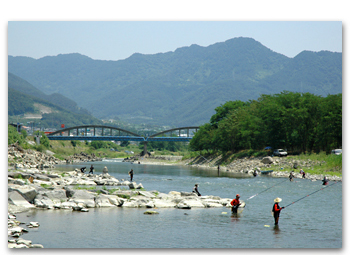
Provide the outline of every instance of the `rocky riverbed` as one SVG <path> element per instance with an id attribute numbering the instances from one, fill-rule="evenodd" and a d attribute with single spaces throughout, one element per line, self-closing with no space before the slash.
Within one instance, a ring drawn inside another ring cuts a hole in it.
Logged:
<path id="1" fill-rule="evenodd" d="M 70 162 L 78 162 L 102 160 L 94 155 L 75 155 L 63 161 L 56 158 L 49 152 L 43 153 L 30 150 L 25 150 L 15 145 L 8 148 L 9 165 L 8 170 L 8 248 L 44 248 L 39 244 L 32 244 L 31 240 L 26 240 L 20 237 L 29 231 L 22 225 L 26 225 L 29 229 L 40 227 L 39 222 L 22 223 L 16 220 L 16 213 L 24 212 L 30 210 L 69 210 L 84 213 L 88 212 L 89 208 L 102 207 L 115 207 L 150 208 L 144 213 L 149 214 L 157 213 L 156 208 L 167 208 L 190 209 L 196 207 L 202 208 L 231 207 L 230 202 L 233 198 L 221 198 L 217 196 L 198 196 L 192 192 L 172 191 L 166 194 L 156 191 L 146 191 L 141 183 L 131 182 L 123 179 L 119 180 L 109 174 L 106 166 L 101 175 L 82 173 L 78 168 L 74 171 L 62 173 L 54 170 L 54 165 Z M 236 160 L 226 166 L 220 166 L 220 171 L 234 172 L 251 175 L 255 169 L 260 174 L 264 171 L 269 170 L 274 165 L 282 169 L 288 169 L 288 171 L 281 171 L 269 173 L 273 176 L 280 177 L 287 177 L 291 169 L 295 169 L 295 178 L 302 178 L 299 169 L 303 167 L 306 173 L 306 178 L 313 180 L 320 180 L 325 176 L 319 175 L 309 175 L 306 169 L 322 162 L 288 160 L 287 158 L 276 158 L 266 157 L 264 158 L 242 159 Z M 180 162 L 184 164 L 211 169 L 217 172 L 218 159 L 206 160 L 198 158 Z M 141 160 L 141 164 L 167 164 L 163 162 Z M 328 180 L 341 181 L 342 177 L 328 176 Z"/>
<path id="2" fill-rule="evenodd" d="M 8 158 L 9 166 L 16 168 L 37 169 L 41 169 L 54 168 L 58 164 L 85 162 L 102 161 L 103 158 L 94 154 L 89 155 L 89 154 L 82 152 L 69 156 L 63 160 L 61 160 L 53 156 L 55 154 L 48 150 L 41 152 L 29 149 L 25 150 L 16 144 L 11 144 L 13 145 L 8 146 Z"/>
<path id="3" fill-rule="evenodd" d="M 158 213 L 153 209 L 160 208 L 167 208 L 190 209 L 194 207 L 201 208 L 231 207 L 230 202 L 233 198 L 221 198 L 217 196 L 199 196 L 191 192 L 171 191 L 167 194 L 156 191 L 145 191 L 141 183 L 132 182 L 125 180 L 119 180 L 108 174 L 108 169 L 105 167 L 102 174 L 98 175 L 81 173 L 78 169 L 63 174 L 45 170 L 33 169 L 14 169 L 8 172 L 8 248 L 43 248 L 40 244 L 33 245 L 30 240 L 21 239 L 21 236 L 29 231 L 19 226 L 26 223 L 15 222 L 16 213 L 24 212 L 30 210 L 70 210 L 85 213 L 89 211 L 89 208 L 102 207 L 118 207 L 141 208 L 150 208 L 144 213 L 149 214 Z M 28 226 L 39 227 L 39 223 L 29 223 Z"/>

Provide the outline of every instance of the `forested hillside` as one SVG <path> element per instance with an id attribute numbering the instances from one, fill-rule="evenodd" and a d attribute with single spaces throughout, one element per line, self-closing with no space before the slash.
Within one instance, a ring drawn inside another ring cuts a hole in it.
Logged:
<path id="1" fill-rule="evenodd" d="M 54 94 L 49 96 L 40 91 L 24 80 L 9 73 L 8 94 L 8 116 L 16 119 L 16 122 L 22 122 L 25 117 L 32 114 L 41 115 L 42 117 L 40 121 L 42 127 L 46 127 L 59 128 L 62 123 L 69 126 L 88 124 L 101 124 L 103 122 L 88 114 L 86 110 L 80 110 L 73 101 L 59 94 Z M 54 103 L 55 101 L 65 106 L 63 107 Z M 44 113 L 40 108 L 45 108 Z M 32 119 L 28 118 L 29 122 Z M 72 109 L 73 111 L 67 110 Z"/>
<path id="2" fill-rule="evenodd" d="M 89 114 L 89 113 L 86 109 L 79 107 L 78 107 L 77 103 L 58 93 L 54 93 L 50 95 L 47 95 L 41 91 L 25 80 L 9 72 L 8 75 L 8 87 L 16 90 L 25 94 L 33 96 L 38 98 L 43 99 L 54 104 L 72 112 L 80 114 Z"/>
<path id="3" fill-rule="evenodd" d="M 256 100 L 252 100 L 247 102 L 238 101 L 229 101 L 215 109 L 216 113 L 211 117 L 210 122 L 202 125 L 194 137 L 190 142 L 190 147 L 194 150 L 209 150 L 227 152 L 236 152 L 240 150 L 262 150 L 268 146 L 276 149 L 279 148 L 287 149 L 291 152 L 314 152 L 325 151 L 330 153 L 331 149 L 342 147 L 342 94 L 330 95 L 323 97 L 308 93 L 285 92 L 279 94 L 269 95 L 263 95 Z"/>
<path id="4" fill-rule="evenodd" d="M 107 61 L 95 60 L 77 53 L 46 57 L 37 60 L 26 57 L 8 57 L 8 71 L 26 80 L 42 91 L 48 94 L 59 93 L 73 100 L 99 118 L 110 118 L 117 117 L 128 122 L 143 123 L 151 123 L 176 126 L 197 125 L 207 122 L 214 113 L 215 107 L 228 101 L 243 100 L 255 100 L 263 94 L 270 94 L 279 93 L 285 90 L 296 92 L 308 92 L 318 95 L 325 96 L 342 92 L 342 54 L 330 52 L 314 52 L 304 51 L 292 59 L 272 51 L 253 39 L 239 37 L 205 47 L 194 45 L 177 49 L 173 52 L 145 55 L 137 53 L 124 60 L 114 61 Z"/>

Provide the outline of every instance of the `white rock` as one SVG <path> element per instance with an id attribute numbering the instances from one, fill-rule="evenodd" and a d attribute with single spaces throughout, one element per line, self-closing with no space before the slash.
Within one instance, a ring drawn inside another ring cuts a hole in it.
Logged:
<path id="1" fill-rule="evenodd" d="M 98 195 L 95 199 L 95 206 L 98 207 L 110 207 L 115 205 L 111 204 L 109 199 L 106 195 L 100 194 L 102 195 Z"/>
<path id="2" fill-rule="evenodd" d="M 26 208 L 34 208 L 34 205 L 30 204 L 18 191 L 10 191 L 12 192 L 8 192 L 8 203 L 10 203 L 14 205 L 19 206 Z"/>
<path id="3" fill-rule="evenodd" d="M 27 246 L 31 245 L 32 243 L 32 241 L 19 238 L 20 239 L 17 239 L 16 243 L 19 244 L 23 244 Z"/>
<path id="4" fill-rule="evenodd" d="M 29 245 L 29 248 L 44 248 L 44 246 L 40 244 L 33 244 Z"/>

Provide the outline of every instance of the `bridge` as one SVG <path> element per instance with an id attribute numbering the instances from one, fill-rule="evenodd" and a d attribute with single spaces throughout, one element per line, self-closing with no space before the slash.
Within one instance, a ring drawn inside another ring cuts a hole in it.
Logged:
<path id="1" fill-rule="evenodd" d="M 147 143 L 153 141 L 166 141 L 183 142 L 191 140 L 193 133 L 198 131 L 199 127 L 194 126 L 186 127 L 175 128 L 167 130 L 145 137 L 130 131 L 116 127 L 104 125 L 82 125 L 78 126 L 61 129 L 47 135 L 49 140 L 79 140 L 92 141 L 96 140 L 111 141 L 135 141 L 144 143 L 144 154 L 148 153 L 147 152 Z"/>

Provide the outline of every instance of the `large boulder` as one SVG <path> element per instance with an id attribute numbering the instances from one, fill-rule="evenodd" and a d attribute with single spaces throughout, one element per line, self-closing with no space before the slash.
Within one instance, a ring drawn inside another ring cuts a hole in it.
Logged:
<path id="1" fill-rule="evenodd" d="M 34 206 L 27 201 L 18 191 L 11 191 L 9 192 L 8 193 L 8 203 L 21 207 L 28 208 L 34 208 Z"/>
<path id="2" fill-rule="evenodd" d="M 191 208 L 196 207 L 200 208 L 204 208 L 205 206 L 200 199 L 184 199 L 179 202 L 179 204 L 189 205 Z"/>
<path id="3" fill-rule="evenodd" d="M 155 198 L 156 197 L 153 193 L 146 191 L 139 191 L 139 194 L 148 198 Z"/>
<path id="4" fill-rule="evenodd" d="M 46 197 L 52 200 L 54 204 L 55 203 L 59 203 L 67 201 L 66 191 L 62 189 L 57 189 L 53 190 L 46 190 L 39 193 L 44 197 Z"/>
<path id="5" fill-rule="evenodd" d="M 49 176 L 38 174 L 34 174 L 33 178 L 34 176 L 34 180 L 35 179 L 43 181 L 48 181 L 48 182 L 52 180 L 48 177 Z"/>
<path id="6" fill-rule="evenodd" d="M 181 196 L 193 196 L 197 197 L 197 194 L 193 192 L 186 192 L 182 191 L 181 194 Z"/>
<path id="7" fill-rule="evenodd" d="M 117 196 L 113 195 L 105 195 L 109 200 L 109 202 L 113 205 L 118 206 L 122 206 L 124 202 L 124 200 Z"/>
<path id="8" fill-rule="evenodd" d="M 272 157 L 268 156 L 266 157 L 264 157 L 261 161 L 262 163 L 267 164 L 272 164 L 273 162 L 273 161 Z"/>
<path id="9" fill-rule="evenodd" d="M 178 203 L 176 206 L 176 208 L 181 209 L 191 209 L 191 206 L 185 203 Z"/>
<path id="10" fill-rule="evenodd" d="M 14 179 L 10 177 L 8 177 L 8 184 L 14 184 L 18 185 L 23 186 L 26 184 L 26 181 L 21 179 Z"/>
<path id="11" fill-rule="evenodd" d="M 34 200 L 34 204 L 36 207 L 50 209 L 54 208 L 54 202 L 49 198 L 40 194 L 39 195 L 38 194 Z"/>
<path id="12" fill-rule="evenodd" d="M 181 196 L 181 192 L 175 191 L 170 191 L 168 194 L 171 196 Z"/>
<path id="13" fill-rule="evenodd" d="M 78 204 L 81 203 L 85 205 L 83 206 L 90 208 L 94 208 L 95 206 L 95 194 L 91 192 L 84 190 L 77 190 L 69 200 L 70 202 L 74 202 Z"/>
<path id="14" fill-rule="evenodd" d="M 152 202 L 153 202 L 153 206 L 159 208 L 173 208 L 178 204 L 170 200 L 157 199 L 153 199 Z"/>
<path id="15" fill-rule="evenodd" d="M 111 204 L 109 199 L 108 196 L 101 194 L 95 197 L 95 206 L 98 207 L 110 207 L 115 205 Z"/>
<path id="16" fill-rule="evenodd" d="M 38 193 L 36 189 L 27 185 L 21 186 L 23 185 L 8 185 L 8 192 L 15 191 L 19 192 L 28 202 L 32 202 Z"/>
<path id="17" fill-rule="evenodd" d="M 128 186 L 129 186 L 130 189 L 136 189 L 137 185 L 137 183 L 135 182 L 129 182 Z"/>

